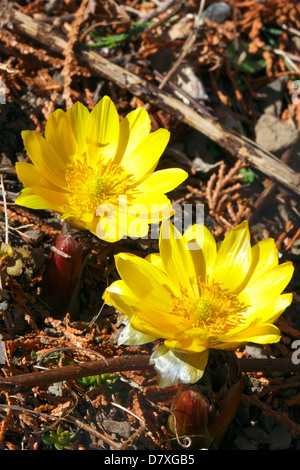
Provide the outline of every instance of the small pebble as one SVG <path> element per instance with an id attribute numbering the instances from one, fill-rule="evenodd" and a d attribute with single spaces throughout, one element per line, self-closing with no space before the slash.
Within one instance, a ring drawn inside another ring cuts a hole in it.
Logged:
<path id="1" fill-rule="evenodd" d="M 203 19 L 207 18 L 219 24 L 220 24 L 224 23 L 229 16 L 231 12 L 231 8 L 230 7 L 227 3 L 223 2 L 215 2 L 205 9 L 202 16 L 200 22 L 200 26 L 203 22 Z"/>
<path id="2" fill-rule="evenodd" d="M 127 421 L 117 421 L 110 419 L 105 419 L 102 423 L 103 426 L 106 432 L 113 433 L 117 434 L 128 439 L 130 437 L 131 431 L 131 424 Z"/>

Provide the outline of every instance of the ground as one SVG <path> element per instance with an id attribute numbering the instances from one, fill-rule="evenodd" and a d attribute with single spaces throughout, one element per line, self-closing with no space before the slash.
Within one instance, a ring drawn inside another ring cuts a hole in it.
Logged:
<path id="1" fill-rule="evenodd" d="M 175 444 L 166 427 L 171 403 L 178 386 L 158 389 L 156 373 L 150 368 L 124 367 L 124 360 L 150 355 L 154 344 L 137 347 L 117 346 L 117 338 L 121 328 L 120 315 L 113 307 L 103 306 L 102 294 L 106 286 L 118 278 L 114 263 L 114 254 L 125 250 L 143 256 L 157 250 L 157 240 L 122 240 L 114 244 L 107 244 L 89 233 L 71 229 L 69 234 L 82 246 L 84 260 L 80 280 L 68 309 L 56 317 L 49 299 L 45 301 L 45 280 L 50 254 L 56 239 L 64 228 L 57 215 L 49 211 L 36 211 L 17 206 L 14 202 L 22 187 L 13 167 L 17 161 L 29 161 L 20 136 L 21 130 L 32 129 L 42 133 L 49 114 L 57 108 L 65 109 L 78 99 L 90 108 L 105 94 L 112 98 L 121 117 L 138 106 L 144 106 L 150 114 L 153 130 L 163 126 L 171 131 L 171 139 L 158 168 L 179 167 L 188 171 L 189 178 L 169 196 L 174 204 L 203 204 L 206 224 L 218 240 L 222 240 L 228 231 L 243 220 L 248 219 L 253 243 L 269 237 L 275 238 L 281 261 L 291 260 L 296 271 L 286 291 L 294 294 L 294 301 L 277 322 L 282 334 L 281 342 L 271 345 L 259 346 L 249 345 L 235 352 L 237 359 L 257 359 L 258 369 L 254 371 L 242 370 L 243 389 L 237 412 L 217 448 L 224 449 L 300 449 L 300 378 L 292 359 L 300 334 L 299 312 L 300 276 L 299 182 L 300 147 L 299 78 L 300 39 L 299 34 L 299 6 L 297 2 L 280 0 L 227 2 L 123 1 L 34 0 L 18 2 L 16 9 L 47 29 L 49 34 L 67 40 L 68 48 L 61 52 L 16 25 L 12 9 L 1 15 L 0 52 L 1 218 L 1 242 L 8 242 L 14 253 L 8 264 L 15 266 L 19 248 L 26 249 L 30 257 L 22 258 L 21 271 L 6 272 L 8 260 L 1 261 L 2 281 L 0 309 L 0 338 L 5 345 L 5 352 L 0 350 L 1 377 L 23 376 L 27 373 L 59 369 L 92 361 L 117 358 L 119 362 L 110 375 L 97 375 L 78 378 L 72 368 L 69 376 L 44 384 L 37 379 L 35 384 L 0 389 L 0 449 L 169 450 Z M 267 155 L 271 152 L 279 162 L 285 162 L 293 171 L 286 181 L 269 166 L 255 163 L 244 153 L 231 151 L 225 140 L 215 138 L 188 124 L 175 108 L 160 107 L 159 89 L 166 91 L 209 119 L 233 134 L 247 138 Z M 113 64 L 147 81 L 152 91 L 148 96 L 129 84 L 122 87 L 114 74 L 103 76 L 77 54 L 80 49 L 87 51 L 93 50 Z M 288 360 L 277 370 L 259 369 L 259 359 Z M 195 29 L 194 18 L 200 12 L 201 19 Z"/>

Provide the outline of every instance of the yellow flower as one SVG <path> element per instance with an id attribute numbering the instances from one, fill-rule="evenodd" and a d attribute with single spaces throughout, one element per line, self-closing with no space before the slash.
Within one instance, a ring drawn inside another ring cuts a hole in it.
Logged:
<path id="1" fill-rule="evenodd" d="M 106 303 L 113 306 L 126 315 L 125 327 L 120 336 L 120 344 L 141 344 L 159 339 L 165 340 L 152 354 L 151 361 L 158 373 L 160 386 L 165 386 L 175 383 L 193 383 L 201 378 L 207 362 L 209 349 L 235 350 L 249 342 L 264 344 L 278 342 L 280 338 L 280 330 L 273 324 L 292 301 L 292 293 L 281 294 L 289 282 L 293 274 L 293 266 L 291 262 L 279 264 L 276 246 L 273 239 L 264 240 L 251 247 L 248 225 L 246 221 L 232 229 L 221 243 L 217 244 L 209 230 L 201 224 L 190 227 L 182 236 L 169 221 L 164 221 L 161 226 L 159 253 L 149 255 L 144 259 L 130 253 L 121 253 L 116 256 L 116 266 L 121 278 L 109 286 L 104 293 L 103 297 Z"/>
<path id="2" fill-rule="evenodd" d="M 79 228 L 87 230 L 108 241 L 115 241 L 130 234 L 130 229 L 139 238 L 148 234 L 148 224 L 159 222 L 164 216 L 169 217 L 171 204 L 165 193 L 171 191 L 187 178 L 187 173 L 180 169 L 170 169 L 154 171 L 169 139 L 169 131 L 162 129 L 150 133 L 151 122 L 147 112 L 142 107 L 132 111 L 120 122 L 116 107 L 106 95 L 98 103 L 91 112 L 78 101 L 66 112 L 60 109 L 56 110 L 49 116 L 45 129 L 45 138 L 35 131 L 22 131 L 24 144 L 32 163 L 20 162 L 16 164 L 17 175 L 25 187 L 17 198 L 16 203 L 33 209 L 49 209 L 61 215 L 61 217 Z"/>

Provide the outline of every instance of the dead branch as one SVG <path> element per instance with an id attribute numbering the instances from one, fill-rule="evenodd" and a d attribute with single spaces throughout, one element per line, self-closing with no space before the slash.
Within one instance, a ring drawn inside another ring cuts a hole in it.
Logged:
<path id="1" fill-rule="evenodd" d="M 225 149 L 233 156 L 242 160 L 300 196 L 300 174 L 295 172 L 287 165 L 282 162 L 269 152 L 258 146 L 252 141 L 226 128 L 207 116 L 203 116 L 178 99 L 152 85 L 144 79 L 112 63 L 94 51 L 89 51 L 79 47 L 74 49 L 77 59 L 84 61 L 95 74 L 113 82 L 118 86 L 143 99 L 155 106 L 174 116 L 179 120 L 202 133 Z M 13 31 L 25 35 L 35 41 L 62 55 L 67 46 L 67 41 L 53 34 L 49 25 L 41 24 L 36 20 L 20 12 L 1 5 L 0 9 L 1 27 L 10 32 L 13 24 Z"/>
<path id="2" fill-rule="evenodd" d="M 35 372 L 6 377 L 0 377 L 0 391 L 7 391 L 29 389 L 37 386 L 44 387 L 56 382 L 71 380 L 75 380 L 87 376 L 109 373 L 138 370 L 149 370 L 154 368 L 149 363 L 150 355 L 139 355 L 137 356 L 124 356 L 109 358 L 104 362 L 99 360 L 80 364 L 67 366 Z M 274 372 L 300 372 L 300 364 L 294 364 L 290 358 L 262 359 L 254 359 L 242 358 L 238 360 L 242 372 L 263 372 L 267 373 Z"/>
<path id="3" fill-rule="evenodd" d="M 0 377 L 0 391 L 5 390 L 28 389 L 37 386 L 42 387 L 50 385 L 52 383 L 68 380 L 75 380 L 83 377 L 108 373 L 149 369 L 153 369 L 149 364 L 149 355 L 140 355 L 138 356 L 125 356 L 110 358 L 104 361 L 100 360 L 73 365 L 66 366 L 58 368 L 50 369 L 13 376 L 5 377 L 6 378 Z"/>

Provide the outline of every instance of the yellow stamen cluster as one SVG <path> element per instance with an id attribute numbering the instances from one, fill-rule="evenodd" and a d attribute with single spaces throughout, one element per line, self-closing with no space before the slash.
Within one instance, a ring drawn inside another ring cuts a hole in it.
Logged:
<path id="1" fill-rule="evenodd" d="M 133 183 L 133 178 L 123 169 L 121 165 L 113 164 L 111 161 L 105 164 L 100 157 L 97 165 L 92 167 L 87 164 L 86 158 L 79 158 L 73 161 L 71 168 L 66 171 L 65 177 L 68 188 L 71 194 L 71 205 L 81 206 L 90 212 L 95 212 L 98 207 L 102 204 L 108 204 L 117 205 L 119 194 L 124 194 Z"/>
<path id="2" fill-rule="evenodd" d="M 181 297 L 173 297 L 173 304 L 171 314 L 179 316 L 186 319 L 191 323 L 191 327 L 201 328 L 213 334 L 224 334 L 245 321 L 245 312 L 247 307 L 241 304 L 235 294 L 222 290 L 221 286 L 217 283 L 202 282 L 199 278 L 196 283 L 199 294 L 196 299 L 189 295 L 187 289 L 181 289 Z M 190 283 L 195 285 L 195 281 Z"/>

